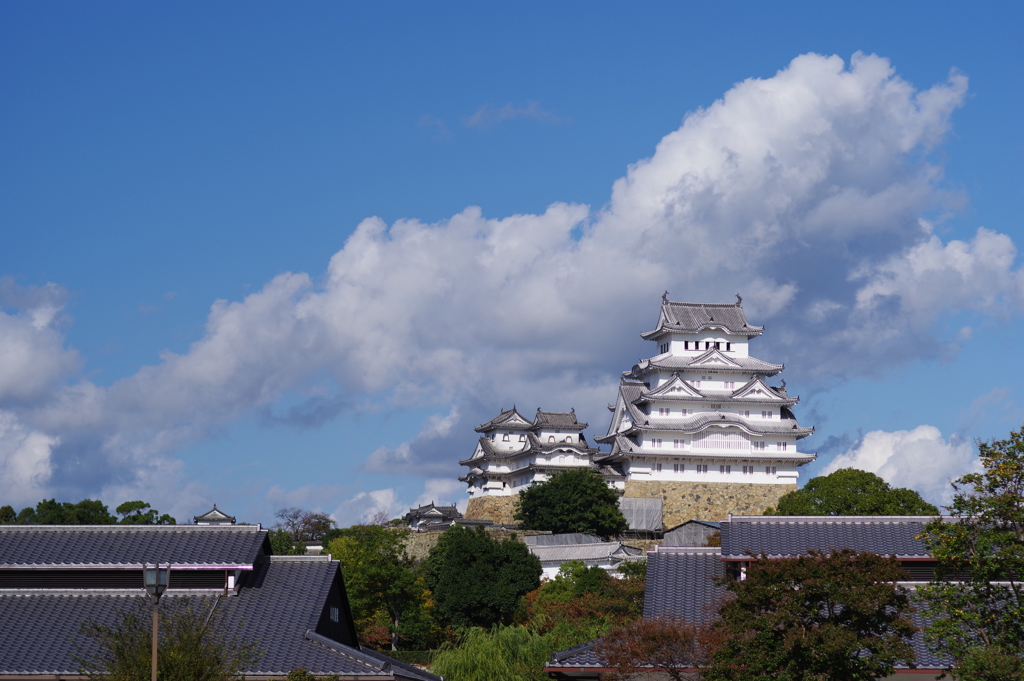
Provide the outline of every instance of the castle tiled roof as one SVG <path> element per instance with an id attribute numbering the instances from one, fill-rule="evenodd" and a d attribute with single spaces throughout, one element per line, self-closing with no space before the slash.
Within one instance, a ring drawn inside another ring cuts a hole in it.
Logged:
<path id="1" fill-rule="evenodd" d="M 482 461 L 501 461 L 514 460 L 536 454 L 547 454 L 558 451 L 571 451 L 578 454 L 592 454 L 598 452 L 597 448 L 589 447 L 584 437 L 580 435 L 579 440 L 571 442 L 542 442 L 534 432 L 527 432 L 527 442 L 523 448 L 508 450 L 497 447 L 488 437 L 481 437 L 479 441 L 482 452 L 481 456 L 460 460 L 460 465 L 475 465 Z"/>
<path id="2" fill-rule="evenodd" d="M 523 431 L 531 429 L 533 425 L 529 420 L 524 417 L 514 408 L 500 412 L 499 415 L 487 422 L 475 428 L 475 432 L 487 432 L 498 429 Z"/>
<path id="3" fill-rule="evenodd" d="M 538 408 L 534 422 L 534 428 L 538 429 L 542 428 L 547 429 L 573 430 L 580 431 L 584 430 L 589 424 L 578 422 L 573 408 L 570 412 L 548 412 L 542 411 Z"/>
<path id="4" fill-rule="evenodd" d="M 645 376 L 656 371 L 704 371 L 714 373 L 742 373 L 758 375 L 774 375 L 784 370 L 784 365 L 775 364 L 749 356 L 730 356 L 718 350 L 711 349 L 701 355 L 693 356 L 673 354 L 669 355 L 661 355 L 648 359 L 641 360 L 629 373 L 637 377 Z M 708 358 L 713 354 L 723 357 L 726 361 L 709 363 Z"/>
<path id="5" fill-rule="evenodd" d="M 597 459 L 598 464 L 612 464 L 627 456 L 640 456 L 654 458 L 662 457 L 669 458 L 696 458 L 748 460 L 781 461 L 789 461 L 801 464 L 816 460 L 816 454 L 801 453 L 794 451 L 776 451 L 744 450 L 731 451 L 723 450 L 705 453 L 700 450 L 667 448 L 644 448 L 626 436 L 620 434 L 603 439 L 612 443 L 612 452 Z"/>
<path id="6" fill-rule="evenodd" d="M 753 337 L 763 333 L 764 327 L 752 326 L 748 324 L 740 302 L 732 304 L 718 304 L 663 301 L 656 329 L 640 334 L 644 340 L 654 339 L 668 332 L 696 333 L 706 329 L 722 329 L 731 334 Z"/>
<path id="7" fill-rule="evenodd" d="M 257 525 L 168 526 L 128 525 L 63 526 L 56 525 L 0 525 L 0 568 L 24 568 L 61 567 L 72 569 L 92 568 L 137 567 L 158 560 L 178 565 L 221 567 L 251 566 L 262 548 L 269 552 L 266 530 Z"/>
<path id="8" fill-rule="evenodd" d="M 906 558 L 929 558 L 930 554 L 918 538 L 927 523 L 935 519 L 930 516 L 733 516 L 721 522 L 722 556 L 729 559 L 749 559 L 749 552 L 758 555 L 763 553 L 770 557 L 803 555 L 811 548 L 824 551 L 844 548 Z"/>

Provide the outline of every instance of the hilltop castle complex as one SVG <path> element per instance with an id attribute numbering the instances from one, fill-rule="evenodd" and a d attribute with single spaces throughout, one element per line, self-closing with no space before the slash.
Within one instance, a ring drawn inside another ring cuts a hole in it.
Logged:
<path id="1" fill-rule="evenodd" d="M 577 422 L 575 412 L 538 412 L 532 423 L 512 408 L 476 429 L 482 435 L 472 456 L 460 462 L 472 470 L 460 479 L 467 483 L 470 499 L 466 517 L 509 523 L 518 493 L 528 485 L 546 480 L 554 471 L 572 467 L 586 467 L 599 471 L 609 484 L 623 491 L 624 498 L 661 499 L 664 528 L 669 528 L 691 519 L 718 520 L 732 514 L 759 514 L 796 486 L 798 467 L 815 459 L 815 455 L 799 452 L 797 442 L 814 431 L 799 425 L 791 409 L 800 399 L 787 394 L 784 380 L 772 387 L 767 381 L 785 368 L 749 355 L 749 342 L 765 330 L 747 323 L 739 295 L 735 304 L 677 303 L 664 295 L 656 328 L 640 336 L 658 344 L 658 354 L 623 372 L 608 431 L 595 442 L 611 446 L 608 453 L 589 446 L 582 433 L 588 424 Z"/>

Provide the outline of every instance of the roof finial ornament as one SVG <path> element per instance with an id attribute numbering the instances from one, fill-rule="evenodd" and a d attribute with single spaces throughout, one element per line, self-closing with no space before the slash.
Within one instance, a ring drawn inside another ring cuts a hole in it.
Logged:
<path id="1" fill-rule="evenodd" d="M 737 293 L 738 294 L 735 294 L 737 299 L 736 306 L 741 308 L 742 304 L 742 299 L 741 295 Z"/>
<path id="2" fill-rule="evenodd" d="M 784 390 L 786 387 L 786 383 L 785 379 L 781 379 L 781 386 Z"/>
<path id="3" fill-rule="evenodd" d="M 668 300 L 668 296 L 669 294 L 667 290 L 665 290 L 662 296 L 662 298 L 663 304 L 667 304 Z"/>

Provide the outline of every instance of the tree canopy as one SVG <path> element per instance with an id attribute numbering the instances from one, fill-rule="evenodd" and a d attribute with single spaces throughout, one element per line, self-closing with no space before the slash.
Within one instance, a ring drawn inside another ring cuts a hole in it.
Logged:
<path id="1" fill-rule="evenodd" d="M 770 678 L 780 681 L 816 681 L 825 678 L 837 681 L 865 681 L 891 675 L 897 662 L 913 662 L 916 655 L 908 640 L 916 629 L 908 617 L 912 609 L 907 592 L 896 583 L 908 578 L 895 559 L 846 549 L 827 555 L 815 552 L 794 558 L 772 559 L 763 556 L 750 562 L 744 580 L 727 577 L 720 581 L 733 596 L 719 608 L 720 647 L 713 653 L 711 666 L 704 674 L 709 681 L 752 681 Z"/>
<path id="2" fill-rule="evenodd" d="M 954 521 L 935 520 L 927 526 L 922 539 L 938 562 L 935 581 L 917 590 L 931 621 L 925 632 L 928 644 L 952 658 L 951 672 L 957 678 L 968 678 L 983 681 L 1007 681 L 1024 678 L 1024 511 L 1024 431 L 1013 431 L 1009 439 L 979 443 L 979 456 L 985 471 L 966 475 L 951 483 L 955 492 L 948 510 Z"/>
<path id="3" fill-rule="evenodd" d="M 54 499 L 40 501 L 35 507 L 26 507 L 16 514 L 10 505 L 0 507 L 0 523 L 62 525 L 105 524 L 176 524 L 175 519 L 167 514 L 161 515 L 147 503 L 142 501 L 132 501 L 123 503 L 115 511 L 122 516 L 120 520 L 108 511 L 108 507 L 99 500 L 85 499 L 77 503 L 65 502 L 58 502 Z"/>
<path id="4" fill-rule="evenodd" d="M 904 488 L 893 488 L 881 478 L 873 473 L 851 468 L 844 468 L 825 476 L 815 477 L 807 482 L 803 488 L 788 493 L 780 498 L 777 506 L 766 510 L 764 515 L 938 515 L 938 509 L 922 499 L 916 491 Z"/>
<path id="5" fill-rule="evenodd" d="M 240 673 L 260 660 L 264 654 L 256 644 L 246 640 L 235 632 L 220 626 L 217 609 L 210 613 L 210 603 L 188 597 L 164 599 L 161 605 L 158 664 L 158 678 L 185 681 L 232 681 L 242 677 Z M 77 653 L 72 656 L 88 678 L 98 681 L 133 681 L 150 678 L 152 632 L 149 601 L 141 597 L 130 602 L 110 626 L 89 620 L 80 624 L 80 635 L 92 642 L 76 641 Z"/>
<path id="6" fill-rule="evenodd" d="M 458 627 L 473 626 L 489 627 L 498 622 L 508 622 L 519 605 L 522 596 L 539 586 L 542 569 L 539 559 L 530 552 L 526 545 L 512 539 L 495 540 L 481 528 L 470 529 L 456 525 L 443 532 L 422 566 L 425 581 L 435 601 L 434 614 L 441 621 Z"/>
<path id="7" fill-rule="evenodd" d="M 618 535 L 626 530 L 628 526 L 618 506 L 618 493 L 607 486 L 600 474 L 588 469 L 577 469 L 557 472 L 547 481 L 530 487 L 519 493 L 519 507 L 515 517 L 522 529 L 562 533 L 585 532 L 605 537 Z"/>
<path id="8" fill-rule="evenodd" d="M 338 535 L 326 547 L 327 552 L 340 561 L 347 591 L 358 631 L 366 631 L 371 628 L 379 614 L 386 616 L 388 634 L 392 650 L 397 650 L 403 633 L 408 637 L 411 632 L 403 631 L 402 624 L 409 625 L 404 616 L 412 610 L 422 607 L 424 590 L 412 570 L 412 561 L 406 554 L 405 547 L 409 534 L 408 530 L 392 530 L 379 526 L 354 526 L 338 531 Z"/>

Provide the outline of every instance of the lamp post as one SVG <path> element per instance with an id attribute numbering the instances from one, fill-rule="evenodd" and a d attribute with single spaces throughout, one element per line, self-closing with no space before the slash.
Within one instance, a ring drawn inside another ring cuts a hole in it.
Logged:
<path id="1" fill-rule="evenodd" d="M 157 653 L 158 631 L 158 605 L 160 597 L 168 587 L 170 567 L 169 563 L 162 566 L 157 561 L 152 567 L 147 564 L 143 566 L 145 588 L 151 599 L 153 607 L 152 654 L 151 681 L 157 681 Z"/>

